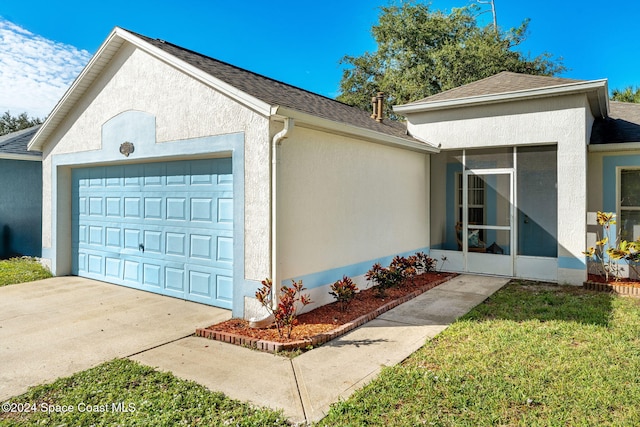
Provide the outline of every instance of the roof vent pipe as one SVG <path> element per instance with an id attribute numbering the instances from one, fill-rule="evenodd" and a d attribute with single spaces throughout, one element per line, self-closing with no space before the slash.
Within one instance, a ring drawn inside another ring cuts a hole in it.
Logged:
<path id="1" fill-rule="evenodd" d="M 377 95 L 371 98 L 372 111 L 371 118 L 376 120 L 379 124 L 383 119 L 384 93 L 379 91 Z"/>

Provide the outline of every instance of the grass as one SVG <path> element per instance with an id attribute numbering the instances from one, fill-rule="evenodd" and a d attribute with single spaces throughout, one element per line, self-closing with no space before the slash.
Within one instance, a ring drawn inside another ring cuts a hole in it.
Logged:
<path id="1" fill-rule="evenodd" d="M 12 412 L 0 411 L 0 426 L 28 426 L 37 425 L 60 426 L 202 426 L 278 426 L 289 425 L 281 413 L 269 410 L 258 409 L 246 404 L 227 398 L 223 394 L 209 391 L 196 383 L 179 379 L 169 373 L 162 373 L 127 359 L 116 359 L 69 377 L 60 379 L 51 384 L 32 388 L 26 393 L 10 400 L 16 404 L 28 404 L 31 412 Z"/>
<path id="2" fill-rule="evenodd" d="M 350 425 L 410 426 L 421 425 L 444 426 L 634 426 L 640 424 L 640 301 L 568 286 L 547 285 L 523 281 L 514 281 L 456 322 L 400 365 L 384 369 L 380 376 L 347 400 L 334 405 L 329 414 L 319 425 L 324 426 Z"/>
<path id="3" fill-rule="evenodd" d="M 25 258 L 14 258 L 7 260 L 0 260 L 0 286 L 33 281 L 52 277 L 50 271 L 40 264 L 36 259 L 27 257 Z"/>

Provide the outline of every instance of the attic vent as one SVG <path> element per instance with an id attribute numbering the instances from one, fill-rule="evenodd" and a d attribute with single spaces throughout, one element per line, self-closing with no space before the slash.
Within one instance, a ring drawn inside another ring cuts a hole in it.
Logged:
<path id="1" fill-rule="evenodd" d="M 371 98 L 372 107 L 372 111 L 371 118 L 376 120 L 380 124 L 383 120 L 384 92 L 378 92 L 376 96 Z"/>

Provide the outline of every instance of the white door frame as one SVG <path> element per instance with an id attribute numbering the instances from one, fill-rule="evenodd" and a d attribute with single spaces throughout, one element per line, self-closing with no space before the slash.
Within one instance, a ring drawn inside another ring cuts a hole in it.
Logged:
<path id="1" fill-rule="evenodd" d="M 515 209 L 514 203 L 515 197 L 515 166 L 510 168 L 468 169 L 463 165 L 463 210 L 462 208 L 463 235 L 461 236 L 463 257 L 464 271 L 471 273 L 504 275 L 505 276 L 513 276 L 514 272 L 514 259 L 516 226 L 514 221 Z M 469 225 L 468 220 L 468 177 L 471 175 L 481 176 L 496 175 L 507 175 L 509 178 L 509 202 L 508 225 L 504 226 L 497 225 L 475 224 Z M 468 234 L 471 228 L 475 230 L 500 230 L 509 232 L 509 251 L 508 255 L 501 255 L 485 253 L 470 252 L 468 244 Z M 463 163 L 466 163 L 466 152 L 463 155 Z M 515 149 L 514 151 L 514 162 L 515 160 Z"/>

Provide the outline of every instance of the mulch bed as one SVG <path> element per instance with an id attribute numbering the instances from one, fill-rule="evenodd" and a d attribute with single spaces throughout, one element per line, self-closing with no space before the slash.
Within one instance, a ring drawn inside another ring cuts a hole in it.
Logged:
<path id="1" fill-rule="evenodd" d="M 583 288 L 590 290 L 615 293 L 615 294 L 632 296 L 636 297 L 640 297 L 640 283 L 639 281 L 627 278 L 623 278 L 616 281 L 616 280 L 611 279 L 607 282 L 604 276 L 592 274 L 588 274 L 588 280 L 583 283 Z"/>
<path id="2" fill-rule="evenodd" d="M 379 298 L 373 288 L 360 291 L 350 304 L 346 312 L 341 312 L 337 302 L 325 305 L 298 316 L 297 323 L 293 328 L 290 339 L 279 337 L 275 326 L 263 329 L 249 328 L 248 321 L 241 319 L 233 319 L 203 328 L 197 329 L 196 335 L 202 337 L 239 345 L 246 346 L 269 352 L 276 352 L 306 349 L 320 345 L 340 336 L 362 325 L 389 310 L 447 281 L 458 274 L 452 273 L 431 273 L 424 273 L 406 281 L 397 287 L 387 290 L 385 298 Z"/>

